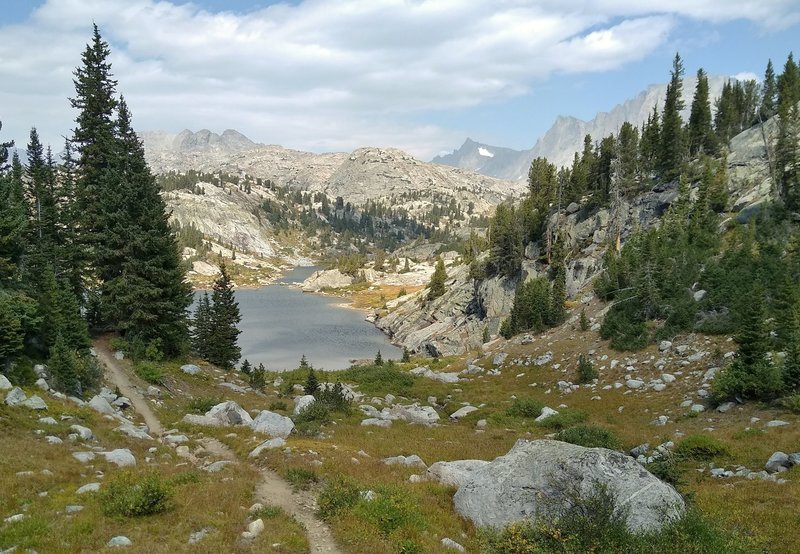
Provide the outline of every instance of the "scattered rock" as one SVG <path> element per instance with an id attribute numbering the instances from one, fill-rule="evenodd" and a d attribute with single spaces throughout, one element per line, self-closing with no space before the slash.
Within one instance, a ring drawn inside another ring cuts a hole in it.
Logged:
<path id="1" fill-rule="evenodd" d="M 30 409 L 37 410 L 47 410 L 48 407 L 44 400 L 37 395 L 34 395 L 22 402 L 21 405 Z"/>
<path id="2" fill-rule="evenodd" d="M 476 471 L 459 488 L 454 497 L 455 507 L 458 513 L 474 522 L 479 527 L 498 527 L 542 514 L 556 515 L 557 510 L 575 493 L 586 496 L 593 493 L 597 484 L 604 485 L 614 497 L 618 506 L 627 506 L 630 510 L 626 525 L 633 531 L 656 530 L 669 521 L 681 516 L 685 508 L 684 501 L 674 488 L 664 483 L 644 469 L 633 459 L 618 452 L 601 448 L 588 448 L 552 440 L 519 440 L 509 452 Z"/>
<path id="3" fill-rule="evenodd" d="M 93 482 L 82 486 L 76 490 L 76 495 L 81 495 L 86 493 L 95 492 L 99 491 L 101 484 L 98 482 Z"/>
<path id="4" fill-rule="evenodd" d="M 217 420 L 221 426 L 251 425 L 253 420 L 249 413 L 242 408 L 234 401 L 227 401 L 216 405 L 209 410 L 205 415 L 205 417 Z"/>
<path id="5" fill-rule="evenodd" d="M 181 434 L 177 435 L 168 435 L 162 438 L 163 442 L 169 445 L 173 446 L 185 443 L 189 441 L 189 439 L 186 435 Z"/>
<path id="6" fill-rule="evenodd" d="M 222 471 L 226 466 L 237 463 L 229 460 L 221 460 L 212 463 L 202 468 L 206 471 L 210 473 L 216 473 Z"/>
<path id="7" fill-rule="evenodd" d="M 191 375 L 197 375 L 202 372 L 201 368 L 193 364 L 186 364 L 181 367 L 181 371 L 186 374 Z"/>
<path id="8" fill-rule="evenodd" d="M 637 379 L 628 379 L 626 382 L 626 386 L 631 389 L 639 389 L 643 387 L 644 385 L 644 381 Z"/>
<path id="9" fill-rule="evenodd" d="M 553 358 L 553 353 L 549 351 L 533 360 L 534 365 L 539 366 L 545 365 L 552 362 Z"/>
<path id="10" fill-rule="evenodd" d="M 0 390 L 9 390 L 13 388 L 13 386 L 4 374 L 0 374 Z"/>
<path id="11" fill-rule="evenodd" d="M 81 505 L 68 505 L 65 507 L 65 511 L 68 515 L 69 514 L 77 513 L 83 510 L 85 508 Z"/>
<path id="12" fill-rule="evenodd" d="M 389 412 L 390 417 L 403 420 L 412 423 L 428 425 L 432 425 L 440 419 L 438 414 L 435 409 L 429 406 L 419 406 L 417 403 L 409 405 L 396 405 L 391 408 Z"/>
<path id="13" fill-rule="evenodd" d="M 61 438 L 54 436 L 46 436 L 45 439 L 46 440 L 48 444 L 57 445 L 63 444 L 63 440 Z"/>
<path id="14" fill-rule="evenodd" d="M 538 422 L 542 421 L 550 417 L 558 414 L 559 412 L 551 408 L 545 406 L 542 410 L 539 416 L 535 418 L 535 421 Z"/>
<path id="15" fill-rule="evenodd" d="M 128 537 L 124 536 L 115 536 L 107 543 L 107 547 L 117 547 L 132 546 L 132 541 Z"/>
<path id="16" fill-rule="evenodd" d="M 361 421 L 361 426 L 374 426 L 384 428 L 388 428 L 392 426 L 392 422 L 393 421 L 379 418 L 368 418 Z"/>
<path id="17" fill-rule="evenodd" d="M 249 457 L 253 458 L 257 457 L 265 450 L 283 447 L 286 443 L 285 439 L 279 437 L 275 438 L 269 439 L 260 444 L 253 450 L 250 452 Z"/>
<path id="18" fill-rule="evenodd" d="M 21 513 L 7 517 L 4 520 L 5 523 L 17 523 L 22 521 L 26 519 L 26 515 Z"/>
<path id="19" fill-rule="evenodd" d="M 401 465 L 411 467 L 427 467 L 423 460 L 417 455 L 404 456 L 400 455 L 398 456 L 383 458 L 383 462 L 388 465 Z"/>
<path id="20" fill-rule="evenodd" d="M 789 424 L 790 423 L 782 420 L 772 420 L 766 423 L 766 427 L 771 428 L 777 427 L 788 426 Z"/>
<path id="21" fill-rule="evenodd" d="M 463 417 L 469 414 L 478 410 L 478 408 L 473 406 L 464 406 L 450 415 L 449 418 L 454 421 L 457 421 Z"/>
<path id="22" fill-rule="evenodd" d="M 136 460 L 130 449 L 115 449 L 108 452 L 99 452 L 99 454 L 105 457 L 106 461 L 113 463 L 119 467 L 132 467 L 136 466 Z"/>
<path id="23" fill-rule="evenodd" d="M 203 528 L 198 531 L 191 533 L 187 542 L 189 545 L 193 545 L 197 544 L 203 540 L 213 529 L 209 528 Z"/>
<path id="24" fill-rule="evenodd" d="M 466 552 L 465 548 L 460 544 L 453 540 L 449 538 L 443 538 L 440 543 L 446 548 L 460 552 Z"/>
<path id="25" fill-rule="evenodd" d="M 294 428 L 294 422 L 288 417 L 266 410 L 260 412 L 252 422 L 251 427 L 255 432 L 266 434 L 272 437 L 286 438 L 290 435 Z"/>
<path id="26" fill-rule="evenodd" d="M 704 411 L 705 411 L 705 406 L 704 406 L 700 404 L 692 404 L 690 408 L 690 411 L 696 413 L 700 413 Z"/>
<path id="27" fill-rule="evenodd" d="M 264 531 L 265 527 L 263 520 L 260 518 L 252 522 L 248 525 L 247 530 L 254 536 L 258 536 Z"/>
<path id="28" fill-rule="evenodd" d="M 47 417 L 43 417 L 39 418 L 38 422 L 41 424 L 48 425 L 57 425 L 57 421 L 52 417 L 48 416 Z"/>
<path id="29" fill-rule="evenodd" d="M 667 340 L 662 340 L 659 345 L 659 351 L 664 352 L 669 350 L 672 346 L 672 342 L 671 342 Z"/>
<path id="30" fill-rule="evenodd" d="M 295 404 L 293 414 L 297 415 L 308 407 L 316 401 L 315 397 L 312 395 L 303 395 L 295 399 Z"/>
<path id="31" fill-rule="evenodd" d="M 89 428 L 76 424 L 70 425 L 70 430 L 77 434 L 83 441 L 88 441 L 94 438 L 93 432 Z"/>
<path id="32" fill-rule="evenodd" d="M 784 471 L 790 467 L 789 455 L 783 452 L 778 451 L 772 454 L 765 465 L 765 470 L 770 473 L 776 473 L 782 471 Z"/>
<path id="33" fill-rule="evenodd" d="M 89 407 L 102 414 L 113 415 L 117 412 L 106 399 L 98 395 L 92 397 L 88 403 Z"/>
<path id="34" fill-rule="evenodd" d="M 42 378 L 39 378 L 35 383 L 36 386 L 42 390 L 46 392 L 50 390 L 50 387 L 46 380 Z"/>
<path id="35" fill-rule="evenodd" d="M 86 451 L 88 452 L 73 452 L 71 456 L 81 463 L 87 463 L 94 460 L 96 456 L 95 453 Z"/>
<path id="36" fill-rule="evenodd" d="M 717 411 L 721 413 L 725 413 L 729 411 L 736 406 L 736 402 L 727 402 L 720 404 L 716 409 Z"/>
<path id="37" fill-rule="evenodd" d="M 5 404 L 11 406 L 16 406 L 22 404 L 27 398 L 27 397 L 23 390 L 19 387 L 14 387 L 6 396 L 5 400 Z"/>

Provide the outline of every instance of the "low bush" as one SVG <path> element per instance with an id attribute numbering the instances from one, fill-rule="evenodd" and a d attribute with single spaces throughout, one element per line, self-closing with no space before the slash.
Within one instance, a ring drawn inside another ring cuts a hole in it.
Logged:
<path id="1" fill-rule="evenodd" d="M 171 495 L 171 487 L 156 473 L 151 473 L 141 476 L 126 471 L 109 482 L 100 496 L 100 500 L 104 514 L 110 516 L 137 517 L 158 514 L 169 510 Z"/>
<path id="2" fill-rule="evenodd" d="M 253 519 L 263 518 L 264 519 L 269 519 L 277 517 L 284 513 L 282 509 L 276 506 L 264 506 L 250 513 L 250 515 Z"/>
<path id="3" fill-rule="evenodd" d="M 191 470 L 178 473 L 170 477 L 168 481 L 168 486 L 180 486 L 188 484 L 194 484 L 200 482 L 200 477 L 196 471 Z"/>
<path id="4" fill-rule="evenodd" d="M 327 481 L 318 498 L 318 514 L 323 520 L 328 520 L 338 515 L 342 512 L 351 509 L 358 503 L 361 498 L 359 487 L 357 483 L 348 477 L 342 476 L 337 476 Z"/>
<path id="5" fill-rule="evenodd" d="M 288 409 L 287 403 L 283 401 L 274 401 L 269 404 L 268 409 L 270 411 L 277 411 L 286 412 Z"/>
<path id="6" fill-rule="evenodd" d="M 192 399 L 188 402 L 186 411 L 201 414 L 205 414 L 214 406 L 222 402 L 222 398 L 201 397 L 197 397 Z"/>
<path id="7" fill-rule="evenodd" d="M 315 394 L 316 402 L 325 406 L 332 412 L 349 413 L 352 407 L 352 402 L 347 398 L 341 383 L 337 382 L 334 386 L 319 387 Z"/>
<path id="8" fill-rule="evenodd" d="M 319 434 L 322 425 L 328 424 L 331 420 L 329 409 L 324 404 L 317 402 L 313 402 L 298 414 L 294 417 L 295 427 L 298 434 L 305 436 L 314 436 Z"/>
<path id="9" fill-rule="evenodd" d="M 707 435 L 693 434 L 685 437 L 677 446 L 675 450 L 675 455 L 680 459 L 699 461 L 708 461 L 720 456 L 724 456 L 729 453 L 728 449 L 722 442 L 717 439 Z"/>
<path id="10" fill-rule="evenodd" d="M 318 475 L 313 470 L 309 470 L 304 468 L 288 468 L 285 475 L 287 480 L 295 491 L 300 490 L 308 490 L 312 484 L 317 483 L 319 479 Z"/>
<path id="11" fill-rule="evenodd" d="M 541 414 L 544 404 L 536 399 L 530 398 L 526 398 L 522 399 L 518 398 L 513 400 L 512 404 L 506 411 L 506 415 L 513 417 L 528 418 L 536 418 Z"/>
<path id="12" fill-rule="evenodd" d="M 578 370 L 578 382 L 582 384 L 589 383 L 598 378 L 599 375 L 592 362 L 582 353 L 579 357 L 577 372 Z"/>
<path id="13" fill-rule="evenodd" d="M 362 366 L 355 366 L 340 373 L 342 381 L 358 383 L 360 392 L 366 395 L 383 395 L 389 393 L 399 395 L 408 396 L 417 381 L 417 377 L 390 365 L 385 364 L 381 366 L 370 365 Z"/>
<path id="14" fill-rule="evenodd" d="M 717 374 L 713 383 L 713 400 L 718 403 L 736 398 L 767 401 L 777 398 L 785 388 L 780 367 L 766 361 L 748 366 L 741 360 L 736 360 Z"/>
<path id="15" fill-rule="evenodd" d="M 593 425 L 579 424 L 561 431 L 556 435 L 555 439 L 565 442 L 586 447 L 599 447 L 611 449 L 619 449 L 620 442 L 616 436 L 611 430 L 598 426 Z"/>
<path id="16" fill-rule="evenodd" d="M 550 416 L 536 424 L 543 428 L 560 431 L 584 422 L 588 419 L 588 413 L 581 410 L 563 410 L 557 414 Z"/>
<path id="17" fill-rule="evenodd" d="M 662 458 L 649 463 L 644 466 L 648 471 L 661 480 L 674 486 L 677 486 L 683 484 L 683 480 L 680 472 L 675 462 L 674 457 L 670 456 L 671 457 Z"/>
<path id="18" fill-rule="evenodd" d="M 380 488 L 372 499 L 361 498 L 354 508 L 353 513 L 360 518 L 373 525 L 386 537 L 399 529 L 412 529 L 421 530 L 425 528 L 425 520 L 417 503 L 412 499 L 408 493 L 398 488 Z"/>
<path id="19" fill-rule="evenodd" d="M 164 373 L 160 366 L 155 363 L 143 361 L 134 364 L 134 371 L 140 378 L 149 383 L 154 384 L 163 384 Z"/>
<path id="20" fill-rule="evenodd" d="M 800 414 L 800 394 L 797 394 L 783 398 L 780 402 L 781 406 L 795 414 Z"/>

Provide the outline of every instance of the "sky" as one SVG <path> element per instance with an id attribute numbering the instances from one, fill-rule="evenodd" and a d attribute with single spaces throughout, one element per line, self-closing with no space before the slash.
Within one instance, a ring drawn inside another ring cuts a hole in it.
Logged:
<path id="1" fill-rule="evenodd" d="M 134 127 L 140 132 L 235 128 L 255 141 L 315 152 L 348 151 L 364 146 L 398 147 L 423 160 L 456 148 L 468 137 L 480 142 L 520 149 L 530 148 L 560 114 L 589 119 L 644 90 L 648 85 L 668 81 L 672 57 L 680 51 L 688 76 L 700 67 L 715 75 L 762 77 L 768 57 L 780 68 L 793 47 L 800 52 L 800 0 L 292 0 L 2 0 L 0 10 L 0 140 L 14 139 L 23 147 L 32 126 L 59 152 L 76 118 L 67 99 L 74 94 L 72 75 L 96 22 L 111 48 L 112 70 L 132 112 Z"/>

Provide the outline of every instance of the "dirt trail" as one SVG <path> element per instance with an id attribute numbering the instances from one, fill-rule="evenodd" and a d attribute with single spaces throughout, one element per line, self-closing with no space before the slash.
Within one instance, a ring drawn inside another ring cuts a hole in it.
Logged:
<path id="1" fill-rule="evenodd" d="M 276 473 L 268 469 L 260 469 L 261 479 L 256 487 L 255 495 L 258 502 L 279 507 L 299 521 L 306 529 L 311 554 L 341 554 L 334 540 L 332 533 L 325 523 L 315 517 L 315 500 L 309 492 L 294 493 L 290 485 Z M 94 345 L 99 361 L 107 368 L 106 376 L 131 402 L 134 409 L 141 414 L 153 435 L 161 435 L 163 431 L 161 424 L 146 400 L 132 384 L 129 377 L 130 361 L 116 359 L 110 349 L 106 339 L 96 340 Z M 206 450 L 223 459 L 236 461 L 236 455 L 232 450 L 218 440 L 206 437 L 198 441 Z"/>
<path id="2" fill-rule="evenodd" d="M 150 431 L 151 435 L 160 436 L 163 430 L 159 420 L 155 415 L 146 399 L 141 395 L 129 379 L 130 362 L 125 360 L 117 360 L 110 349 L 107 340 L 101 339 L 94 342 L 94 346 L 98 359 L 106 368 L 106 376 L 119 390 L 122 394 L 130 400 L 133 407 L 144 419 Z"/>
<path id="3" fill-rule="evenodd" d="M 315 517 L 315 500 L 309 492 L 293 493 L 289 484 L 276 473 L 268 469 L 263 469 L 261 482 L 256 486 L 256 499 L 263 504 L 278 506 L 303 524 L 306 529 L 311 553 L 340 554 L 341 550 L 337 547 L 330 530 L 325 523 Z"/>

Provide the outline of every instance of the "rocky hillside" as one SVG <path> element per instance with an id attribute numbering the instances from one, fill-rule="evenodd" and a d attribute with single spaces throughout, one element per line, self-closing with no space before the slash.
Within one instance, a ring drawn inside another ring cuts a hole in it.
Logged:
<path id="1" fill-rule="evenodd" d="M 355 205 L 360 205 L 369 200 L 393 198 L 392 207 L 404 207 L 411 213 L 421 213 L 435 204 L 447 205 L 453 199 L 465 209 L 472 202 L 474 214 L 488 214 L 496 204 L 511 196 L 519 197 L 525 190 L 524 184 L 491 178 L 468 171 L 422 162 L 400 150 L 388 148 L 361 148 L 350 154 L 342 153 L 316 154 L 292 150 L 272 145 L 255 145 L 235 131 L 226 131 L 220 136 L 204 131 L 195 134 L 186 131 L 176 136 L 149 133 L 143 135 L 148 163 L 155 173 L 195 171 L 228 173 L 234 175 L 244 174 L 283 186 L 323 193 L 334 199 L 338 196 Z"/>
<path id="2" fill-rule="evenodd" d="M 582 149 L 585 135 L 589 134 L 596 140 L 617 132 L 623 123 L 627 121 L 637 126 L 646 120 L 655 106 L 662 107 L 667 84 L 652 85 L 634 97 L 606 112 L 600 112 L 590 122 L 569 116 L 558 116 L 552 127 L 541 137 L 531 149 L 519 151 L 478 143 L 468 138 L 461 147 L 450 154 L 434 158 L 432 162 L 467 169 L 489 176 L 512 180 L 526 180 L 531 161 L 542 156 L 558 166 L 570 165 L 574 154 Z M 693 77 L 687 77 L 683 82 L 682 94 L 686 105 L 682 117 L 687 122 L 690 106 L 697 80 Z M 727 78 L 722 76 L 709 76 L 709 90 L 712 101 L 718 97 Z"/>
<path id="3" fill-rule="evenodd" d="M 455 259 L 449 268 L 445 294 L 433 301 L 426 301 L 427 289 L 390 301 L 387 305 L 388 311 L 375 312 L 375 324 L 399 344 L 414 352 L 434 356 L 462 354 L 483 345 L 486 331 L 491 335 L 498 333 L 502 321 L 509 315 L 518 281 L 501 277 L 474 279 L 468 267 Z M 548 224 L 554 229 L 557 224 L 567 242 L 566 247 L 575 254 L 567 265 L 566 287 L 569 298 L 578 299 L 601 269 L 603 256 L 613 239 L 609 230 L 620 229 L 620 238 L 623 243 L 634 230 L 656 226 L 665 211 L 678 197 L 678 184 L 674 182 L 658 186 L 628 201 L 622 201 L 616 216 L 608 209 L 591 211 L 575 203 L 571 204 L 559 215 L 554 214 Z M 774 119 L 745 131 L 732 140 L 728 164 L 729 209 L 732 217 L 744 222 L 769 195 L 772 188 L 764 137 L 774 135 L 776 124 Z M 540 246 L 532 242 L 524 252 L 521 280 L 547 275 L 547 266 L 541 262 Z"/>

